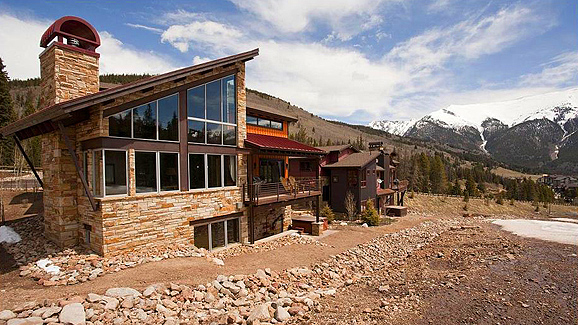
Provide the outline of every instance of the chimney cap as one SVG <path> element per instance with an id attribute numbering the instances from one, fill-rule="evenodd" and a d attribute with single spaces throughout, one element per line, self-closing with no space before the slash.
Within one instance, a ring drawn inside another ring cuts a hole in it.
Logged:
<path id="1" fill-rule="evenodd" d="M 81 48 L 94 52 L 96 48 L 100 46 L 100 38 L 97 32 L 93 26 L 83 19 L 75 16 L 65 16 L 55 21 L 43 34 L 40 42 L 40 46 L 46 48 L 54 38 L 58 37 L 57 41 L 63 43 L 63 39 L 76 38 L 79 42 Z"/>

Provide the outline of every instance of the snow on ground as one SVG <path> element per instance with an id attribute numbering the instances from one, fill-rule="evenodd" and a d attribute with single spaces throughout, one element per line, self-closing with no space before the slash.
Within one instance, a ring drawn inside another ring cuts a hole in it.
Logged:
<path id="1" fill-rule="evenodd" d="M 531 220 L 519 219 L 512 220 L 494 220 L 493 223 L 501 226 L 504 230 L 523 237 L 535 238 L 550 241 L 566 244 L 578 245 L 578 224 L 556 221 Z"/>
<path id="2" fill-rule="evenodd" d="M 0 226 L 0 243 L 4 242 L 10 244 L 16 243 L 21 241 L 21 238 L 19 234 L 14 231 L 11 227 L 5 226 Z"/>
<path id="3" fill-rule="evenodd" d="M 53 262 L 47 259 L 41 259 L 36 262 L 37 266 L 41 268 L 48 273 L 55 275 L 59 273 L 61 268 L 51 263 Z"/>

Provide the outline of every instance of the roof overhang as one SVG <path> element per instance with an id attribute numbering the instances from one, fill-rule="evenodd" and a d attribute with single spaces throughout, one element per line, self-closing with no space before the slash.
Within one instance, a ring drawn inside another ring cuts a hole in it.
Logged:
<path id="1" fill-rule="evenodd" d="M 247 113 L 258 117 L 262 117 L 269 118 L 282 121 L 292 122 L 296 122 L 299 120 L 298 119 L 292 116 L 281 114 L 263 109 L 247 106 Z"/>
<path id="2" fill-rule="evenodd" d="M 264 135 L 250 133 L 245 140 L 245 146 L 259 151 L 261 153 L 281 154 L 291 156 L 319 156 L 324 155 L 324 152 L 318 149 L 293 140 L 286 138 Z"/>
<path id="3" fill-rule="evenodd" d="M 192 66 L 180 69 L 163 74 L 154 76 L 78 98 L 63 102 L 44 108 L 37 112 L 23 118 L 0 129 L 0 134 L 6 137 L 11 135 L 16 134 L 22 139 L 54 131 L 54 122 L 63 121 L 65 125 L 75 124 L 81 121 L 87 115 L 77 113 L 77 112 L 97 104 L 101 104 L 138 91 L 142 91 L 155 86 L 168 82 L 177 81 L 190 75 L 207 72 L 218 67 L 225 67 L 232 66 L 237 62 L 245 62 L 252 59 L 259 54 L 259 48 L 253 50 Z"/>

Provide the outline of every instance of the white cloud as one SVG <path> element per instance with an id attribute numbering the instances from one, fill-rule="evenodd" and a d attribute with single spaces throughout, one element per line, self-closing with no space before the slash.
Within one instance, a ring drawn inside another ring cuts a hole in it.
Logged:
<path id="1" fill-rule="evenodd" d="M 302 0 L 285 1 L 281 0 L 231 0 L 238 7 L 254 15 L 259 19 L 267 22 L 281 33 L 297 33 L 313 28 L 312 24 L 327 24 L 340 40 L 348 40 L 362 31 L 370 29 L 381 23 L 383 19 L 379 13 L 379 9 L 384 2 L 399 2 L 391 0 L 360 0 L 356 1 L 342 0 L 320 0 L 316 1 Z"/>
<path id="2" fill-rule="evenodd" d="M 39 46 L 40 38 L 51 22 L 38 20 L 24 20 L 8 14 L 0 14 L 0 56 L 3 60 L 9 75 L 10 79 L 25 79 L 40 76 L 40 70 L 38 56 L 43 49 Z"/>
<path id="3" fill-rule="evenodd" d="M 201 45 L 206 44 L 210 46 L 220 46 L 224 47 L 231 46 L 232 43 L 239 43 L 240 40 L 243 34 L 242 32 L 233 27 L 216 22 L 210 21 L 196 21 L 189 24 L 183 25 L 173 25 L 163 32 L 161 38 L 162 42 L 168 42 L 180 51 L 183 52 L 187 52 L 189 48 L 190 43 L 193 42 Z"/>
<path id="4" fill-rule="evenodd" d="M 398 60 L 406 64 L 414 71 L 440 68 L 451 58 L 455 57 L 469 59 L 476 59 L 482 56 L 497 53 L 533 33 L 541 33 L 553 26 L 529 8 L 518 6 L 513 6 L 502 9 L 493 15 L 482 18 L 473 18 L 465 20 L 448 28 L 433 28 L 398 45 L 389 53 L 388 58 L 392 60 Z"/>
<path id="5" fill-rule="evenodd" d="M 13 79 L 26 79 L 40 76 L 40 69 L 38 55 L 44 50 L 38 45 L 41 36 L 52 21 L 42 20 L 31 18 L 22 18 L 8 14 L 1 14 L 0 19 L 0 56 L 5 62 L 9 76 Z M 170 58 L 156 53 L 139 50 L 125 44 L 105 31 L 100 33 L 102 45 L 96 50 L 101 54 L 100 63 L 100 73 L 161 73 L 175 69 L 179 66 Z"/>
<path id="6" fill-rule="evenodd" d="M 521 77 L 521 84 L 527 86 L 547 85 L 548 86 L 574 85 L 578 84 L 578 50 L 561 54 L 557 56 L 552 60 L 542 65 L 543 70 L 538 73 L 526 74 Z"/>
<path id="7" fill-rule="evenodd" d="M 139 24 L 128 23 L 124 24 L 126 25 L 133 28 L 146 30 L 154 33 L 161 34 L 164 30 L 162 29 L 148 26 Z"/>

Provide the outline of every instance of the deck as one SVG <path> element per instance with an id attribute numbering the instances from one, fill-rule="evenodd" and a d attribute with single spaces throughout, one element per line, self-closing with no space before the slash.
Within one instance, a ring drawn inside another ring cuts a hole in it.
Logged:
<path id="1" fill-rule="evenodd" d="M 276 203 L 294 203 L 297 201 L 304 201 L 315 197 L 322 196 L 320 180 L 316 178 L 304 179 L 289 182 L 250 184 L 243 189 L 244 203 L 256 206 L 268 205 Z"/>

